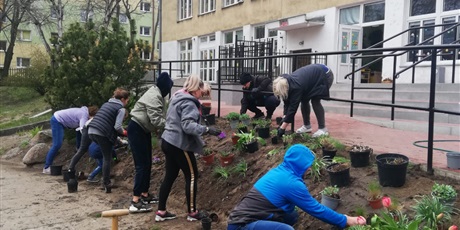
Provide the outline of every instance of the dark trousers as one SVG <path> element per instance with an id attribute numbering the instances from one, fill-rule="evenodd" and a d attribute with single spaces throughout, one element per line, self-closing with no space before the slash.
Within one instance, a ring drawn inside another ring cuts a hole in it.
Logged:
<path id="1" fill-rule="evenodd" d="M 326 127 L 325 124 L 325 112 L 323 107 L 321 103 L 321 99 L 315 98 L 314 97 L 311 101 L 312 107 L 318 122 L 319 129 L 323 129 Z M 310 111 L 311 113 L 310 104 L 310 99 L 302 99 L 301 102 L 301 110 L 303 121 L 305 126 L 310 126 L 311 128 L 310 117 Z M 333 82 L 334 76 L 331 70 L 326 75 L 326 77 L 328 81 L 328 87 L 330 88 Z"/>
<path id="2" fill-rule="evenodd" d="M 263 106 L 266 108 L 267 112 L 267 117 L 272 117 L 273 114 L 276 108 L 279 106 L 280 102 L 276 96 L 272 95 L 265 95 L 255 100 L 248 100 L 248 110 L 256 114 L 262 114 L 261 110 L 256 107 L 259 106 Z"/>
<path id="3" fill-rule="evenodd" d="M 152 153 L 152 137 L 150 132 L 146 133 L 140 125 L 135 122 L 131 120 L 128 125 L 127 132 L 128 130 L 128 139 L 130 147 L 132 151 L 133 158 L 135 167 L 135 172 L 133 194 L 135 196 L 139 196 L 143 193 L 147 193 L 149 191 L 151 175 Z"/>
<path id="4" fill-rule="evenodd" d="M 88 135 L 92 141 L 93 141 L 100 146 L 103 157 L 103 165 L 102 169 L 103 177 L 103 184 L 106 186 L 111 185 L 110 177 L 112 154 L 114 143 L 111 142 L 107 137 L 93 134 Z"/>
<path id="5" fill-rule="evenodd" d="M 165 163 L 166 171 L 165 176 L 161 185 L 160 189 L 158 210 L 166 210 L 166 203 L 173 184 L 177 177 L 180 169 L 183 173 L 185 178 L 185 191 L 187 203 L 187 211 L 190 213 L 196 211 L 196 201 L 198 173 L 196 159 L 193 152 L 187 152 L 180 149 L 172 145 L 164 140 L 162 140 L 161 147 L 165 155 L 166 162 Z"/>
<path id="6" fill-rule="evenodd" d="M 92 141 L 91 140 L 89 137 L 88 132 L 88 128 L 86 127 L 82 129 L 81 134 L 81 140 L 80 145 L 76 153 L 72 158 L 69 165 L 68 169 L 74 171 L 75 171 L 75 167 L 76 165 L 84 154 L 88 151 L 88 149 Z"/>

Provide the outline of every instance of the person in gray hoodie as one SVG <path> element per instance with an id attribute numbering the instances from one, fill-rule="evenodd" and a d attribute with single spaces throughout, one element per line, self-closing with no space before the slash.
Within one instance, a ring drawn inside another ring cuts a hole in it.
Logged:
<path id="1" fill-rule="evenodd" d="M 158 198 L 149 193 L 151 175 L 152 153 L 152 132 L 163 129 L 165 123 L 166 103 L 164 98 L 170 93 L 173 83 L 168 73 L 162 72 L 157 80 L 157 86 L 153 85 L 149 90 L 145 92 L 139 100 L 135 104 L 130 114 L 131 119 L 128 125 L 128 139 L 132 152 L 135 169 L 134 185 L 133 190 L 133 196 L 129 210 L 132 213 L 153 211 L 150 204 L 158 203 Z"/>
<path id="2" fill-rule="evenodd" d="M 202 154 L 204 143 L 201 137 L 203 134 L 218 135 L 222 132 L 214 127 L 207 127 L 200 124 L 200 102 L 197 100 L 202 97 L 203 91 L 209 87 L 202 82 L 199 76 L 191 75 L 187 80 L 184 88 L 174 94 L 170 101 L 166 117 L 165 129 L 162 136 L 161 148 L 165 155 L 165 164 L 166 172 L 160 188 L 158 209 L 155 219 L 157 221 L 162 221 L 176 218 L 176 215 L 166 211 L 166 203 L 173 184 L 178 175 L 180 170 L 184 173 L 186 187 L 187 212 L 188 210 L 187 221 L 193 221 L 203 219 L 203 214 L 197 210 L 196 203 L 198 172 L 196 160 L 194 153 Z"/>

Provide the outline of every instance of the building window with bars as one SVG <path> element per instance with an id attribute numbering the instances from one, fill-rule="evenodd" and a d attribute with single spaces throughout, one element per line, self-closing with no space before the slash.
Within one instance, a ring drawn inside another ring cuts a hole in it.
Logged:
<path id="1" fill-rule="evenodd" d="M 192 0 L 180 0 L 178 1 L 179 5 L 178 7 L 179 11 L 179 15 L 178 19 L 181 20 L 187 19 L 192 17 Z"/>
<path id="2" fill-rule="evenodd" d="M 265 38 L 265 26 L 256 26 L 254 29 L 254 38 L 257 39 L 261 39 Z"/>

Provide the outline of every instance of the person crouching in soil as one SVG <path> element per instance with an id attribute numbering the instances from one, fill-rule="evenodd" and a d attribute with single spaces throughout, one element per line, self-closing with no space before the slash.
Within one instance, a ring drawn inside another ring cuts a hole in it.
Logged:
<path id="1" fill-rule="evenodd" d="M 193 221 L 203 219 L 203 214 L 197 210 L 196 203 L 198 172 L 196 160 L 194 153 L 202 154 L 204 142 L 201 137 L 202 134 L 219 135 L 221 131 L 213 127 L 207 127 L 200 124 L 200 103 L 198 99 L 202 97 L 203 93 L 209 86 L 203 83 L 199 77 L 195 75 L 191 75 L 187 80 L 183 90 L 174 94 L 170 101 L 166 117 L 165 130 L 162 135 L 161 148 L 165 155 L 165 166 L 166 172 L 160 188 L 158 210 L 156 213 L 155 220 L 160 221 L 175 219 L 176 215 L 171 213 L 166 210 L 166 203 L 173 184 L 177 177 L 180 169 L 184 175 L 186 186 L 185 192 L 187 204 L 187 221 Z"/>
<path id="2" fill-rule="evenodd" d="M 364 225 L 366 222 L 363 217 L 352 217 L 338 213 L 321 204 L 311 196 L 306 185 L 303 180 L 303 176 L 313 163 L 315 157 L 311 151 L 306 147 L 300 144 L 296 144 L 288 149 L 281 164 L 268 172 L 257 181 L 249 192 L 231 212 L 228 219 L 228 230 L 246 229 L 257 230 L 275 229 L 280 230 L 293 230 L 293 225 L 297 222 L 298 216 L 295 206 L 299 208 L 318 219 L 341 228 L 348 226 L 359 225 Z"/>

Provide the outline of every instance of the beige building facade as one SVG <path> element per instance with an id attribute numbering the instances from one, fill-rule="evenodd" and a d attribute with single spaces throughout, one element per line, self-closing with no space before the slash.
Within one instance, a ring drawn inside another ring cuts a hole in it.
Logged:
<path id="1" fill-rule="evenodd" d="M 161 55 L 162 61 L 218 59 L 219 47 L 235 45 L 235 40 L 267 41 L 273 39 L 275 53 L 300 53 L 346 51 L 363 49 L 390 38 L 404 31 L 408 31 L 384 43 L 383 48 L 401 47 L 410 43 L 418 44 L 448 28 L 448 26 L 434 26 L 449 23 L 454 24 L 460 22 L 460 0 L 384 0 L 377 1 L 335 0 L 316 1 L 310 0 L 178 0 L 174 1 L 162 1 L 162 26 Z M 216 82 L 217 62 L 210 62 L 204 65 L 197 63 L 175 63 L 171 75 L 198 74 L 206 81 Z M 342 78 L 353 69 L 349 54 L 327 56 L 327 63 L 336 74 L 336 83 L 349 83 L 350 80 Z M 366 71 L 372 73 L 373 79 L 366 78 L 366 82 L 380 82 L 383 78 L 392 77 L 393 68 L 386 68 L 393 65 L 393 61 L 388 58 L 372 65 Z M 438 56 L 438 67 L 447 66 L 441 72 L 447 76 L 452 72 L 452 61 L 459 58 L 458 50 L 446 50 L 443 55 Z M 427 54 L 423 49 L 397 57 L 397 69 L 403 69 Z M 456 29 L 428 41 L 424 44 L 447 44 L 460 38 L 460 30 L 457 25 Z M 416 70 L 417 82 L 429 82 L 429 66 L 422 63 Z M 411 82 L 410 72 L 406 72 L 399 78 L 399 82 Z M 366 60 L 360 60 L 358 65 L 366 64 Z M 456 83 L 460 80 L 457 75 Z M 456 60 L 457 67 L 460 62 Z M 407 30 L 411 28 L 419 29 Z M 162 68 L 166 68 L 166 63 Z"/>

